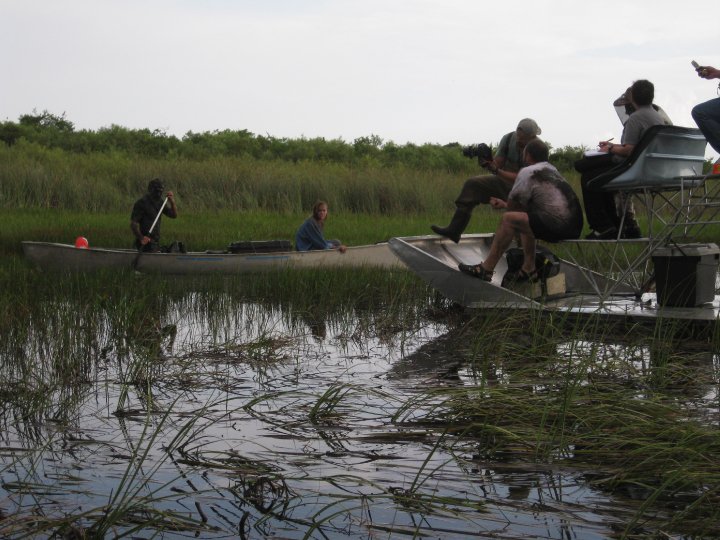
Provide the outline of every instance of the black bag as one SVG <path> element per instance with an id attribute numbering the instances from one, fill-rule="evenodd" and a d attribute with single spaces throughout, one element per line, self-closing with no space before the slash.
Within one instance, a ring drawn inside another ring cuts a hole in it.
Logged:
<path id="1" fill-rule="evenodd" d="M 235 254 L 248 253 L 260 253 L 283 252 L 292 251 L 292 245 L 290 241 L 286 240 L 269 240 L 267 241 L 240 241 L 231 243 L 227 248 L 228 252 Z"/>
<path id="2" fill-rule="evenodd" d="M 535 264 L 538 276 L 541 280 L 545 280 L 558 274 L 560 270 L 560 261 L 558 257 L 548 249 L 539 245 L 536 247 Z M 522 248 L 511 248 L 506 251 L 506 259 L 509 273 L 517 273 L 522 267 L 524 257 Z"/>
<path id="3" fill-rule="evenodd" d="M 170 245 L 164 246 L 159 250 L 163 253 L 186 253 L 187 251 L 185 247 L 183 242 L 173 241 Z"/>

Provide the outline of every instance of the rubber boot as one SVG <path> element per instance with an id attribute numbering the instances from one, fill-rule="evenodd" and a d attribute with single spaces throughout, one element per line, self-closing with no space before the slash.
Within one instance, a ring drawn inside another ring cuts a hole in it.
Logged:
<path id="1" fill-rule="evenodd" d="M 431 229 L 438 235 L 448 238 L 454 242 L 458 243 L 462 234 L 470 221 L 471 213 L 464 209 L 457 208 L 454 215 L 451 220 L 450 224 L 446 227 L 440 227 L 436 225 L 431 225 Z"/>

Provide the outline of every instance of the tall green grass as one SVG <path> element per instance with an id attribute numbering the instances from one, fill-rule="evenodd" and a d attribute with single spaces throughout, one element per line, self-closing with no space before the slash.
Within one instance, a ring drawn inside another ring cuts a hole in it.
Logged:
<path id="1" fill-rule="evenodd" d="M 229 210 L 238 211 L 266 210 L 276 212 L 307 212 L 317 199 L 325 199 L 337 211 L 363 213 L 409 213 L 435 211 L 450 207 L 464 177 L 483 172 L 471 161 L 466 172 L 452 174 L 446 171 L 414 169 L 403 165 L 388 167 L 369 165 L 353 166 L 345 164 L 308 161 L 259 160 L 249 157 L 217 157 L 205 160 L 192 160 L 184 158 L 152 158 L 114 153 L 79 154 L 21 141 L 10 147 L 0 144 L 0 208 L 57 208 L 67 210 L 115 212 L 128 207 L 144 193 L 150 179 L 162 176 L 168 188 L 176 193 L 179 206 L 187 211 Z"/>

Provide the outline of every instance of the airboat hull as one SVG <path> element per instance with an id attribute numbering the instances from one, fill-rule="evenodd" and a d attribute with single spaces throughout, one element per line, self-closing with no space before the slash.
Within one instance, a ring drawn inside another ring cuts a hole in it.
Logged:
<path id="1" fill-rule="evenodd" d="M 548 279 L 544 286 L 525 284 L 511 288 L 502 287 L 503 278 L 507 270 L 507 262 L 503 257 L 495 269 L 492 281 L 486 282 L 458 271 L 458 263 L 475 264 L 486 258 L 493 238 L 492 234 L 464 235 L 458 244 L 439 236 L 394 237 L 389 240 L 390 247 L 409 269 L 450 300 L 468 308 L 535 309 L 583 314 L 595 313 L 613 316 L 654 317 L 694 320 L 716 320 L 720 312 L 720 297 L 715 296 L 714 301 L 694 307 L 671 307 L 658 305 L 655 292 L 640 292 L 630 283 L 611 279 L 593 270 L 560 258 L 559 274 Z"/>

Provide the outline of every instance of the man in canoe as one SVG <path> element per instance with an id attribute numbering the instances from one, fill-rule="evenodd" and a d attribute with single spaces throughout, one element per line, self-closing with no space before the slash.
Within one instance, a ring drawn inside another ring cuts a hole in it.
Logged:
<path id="1" fill-rule="evenodd" d="M 523 265 L 512 281 L 537 281 L 538 277 L 535 265 L 536 239 L 554 242 L 566 239 L 574 239 L 580 236 L 583 226 L 583 217 L 582 206 L 572 188 L 553 165 L 548 162 L 549 152 L 547 145 L 538 139 L 526 143 L 522 158 L 527 166 L 520 170 L 506 201 L 492 196 L 490 203 L 494 208 L 506 210 L 497 229 L 486 260 L 476 265 L 459 264 L 459 268 L 462 272 L 486 281 L 491 281 L 495 266 L 519 233 L 523 250 Z"/>
<path id="2" fill-rule="evenodd" d="M 455 203 L 456 209 L 450 223 L 446 228 L 431 224 L 431 229 L 437 234 L 448 238 L 457 243 L 468 224 L 474 207 L 481 203 L 488 204 L 491 197 L 506 200 L 519 171 L 523 166 L 522 158 L 524 149 L 528 142 L 536 139 L 541 132 L 540 126 L 532 119 L 524 118 L 518 124 L 516 130 L 503 136 L 497 149 L 495 156 L 488 155 L 486 160 L 481 154 L 463 151 L 465 155 L 477 155 L 482 166 L 491 173 L 470 178 L 466 180 Z"/>
<path id="3" fill-rule="evenodd" d="M 167 202 L 163 198 L 164 186 L 162 180 L 155 178 L 149 182 L 148 191 L 145 195 L 136 201 L 133 207 L 131 217 L 131 229 L 135 237 L 135 246 L 138 251 L 149 252 L 155 252 L 159 251 L 161 213 L 173 219 L 177 217 L 177 210 L 172 191 L 166 193 Z"/>

